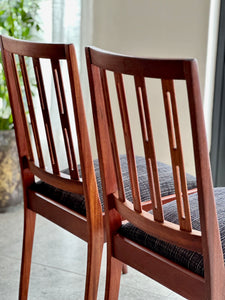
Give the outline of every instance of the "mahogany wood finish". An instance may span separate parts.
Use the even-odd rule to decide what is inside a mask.
[[[225,299],[225,281],[224,264],[217,219],[210,168],[199,83],[197,64],[195,59],[154,59],[131,57],[105,51],[92,47],[86,47],[86,54],[94,121],[102,180],[106,213],[107,237],[107,278],[105,299],[118,299],[122,262],[129,265],[185,297],[189,299]],[[168,134],[168,140],[174,177],[175,195],[167,197],[161,197],[156,160],[156,151],[152,123],[150,116],[151,108],[149,101],[146,80],[158,79],[161,83],[161,93],[164,105],[163,112]],[[175,88],[175,80],[184,81],[186,89],[193,143],[200,215],[201,231],[193,230],[192,228],[186,181]],[[204,262],[204,278],[154,252],[118,234],[124,218],[134,225],[152,236],[181,247],[202,253]],[[132,138],[131,125],[134,121],[129,114],[130,96],[126,97],[126,91],[132,88],[125,89],[125,81],[129,75],[134,83],[133,93],[136,98],[139,116],[139,125],[135,124],[141,128],[144,153],[146,160],[146,169],[148,174],[151,199],[151,213],[147,212],[140,198],[139,185],[135,162],[135,142]],[[118,103],[121,125],[120,129],[123,133],[124,141],[130,176],[130,187],[133,197],[133,203],[127,201],[124,189],[125,185],[121,172],[119,157],[119,146],[117,142],[117,133],[118,127],[113,118],[115,112],[113,106]],[[176,201],[179,225],[164,220],[163,203],[172,200]],[[113,84],[117,92],[111,94]]]
[[[102,251],[104,241],[103,220],[103,215],[98,193],[87,128],[74,46],[70,44],[47,44],[22,41],[1,36],[0,44],[13,116],[21,170],[24,194],[24,232],[19,299],[27,299],[28,291],[36,213],[41,215],[74,234],[88,243],[88,251],[86,280],[85,299],[97,299],[97,294]],[[86,217],[55,201],[36,192],[31,188],[35,181],[35,176],[48,184],[65,191],[85,195]],[[69,170],[69,176],[60,171],[60,161],[61,157],[57,151],[52,120],[55,116],[56,112],[52,116],[49,107],[49,100],[46,94],[46,86],[51,84],[52,75],[58,107],[60,128],[56,134],[62,131],[62,142],[65,146],[64,157],[66,159]],[[50,70],[47,74],[48,83],[45,82],[42,61],[50,61]],[[79,174],[74,147],[74,143],[78,144],[79,156],[82,178]],[[47,149],[43,150],[42,136],[44,136],[43,129],[40,133],[40,124],[42,118],[47,142]],[[70,110],[74,116],[75,122],[70,121],[67,99],[71,100]],[[65,91],[66,71],[69,84],[70,92],[67,96]],[[50,160],[50,166],[45,163],[46,150],[49,154]],[[38,116],[37,112],[38,100],[41,108]],[[78,138],[72,137],[72,127]],[[19,71],[22,75],[23,82],[18,78]],[[27,64],[28,58],[31,58],[31,64]],[[32,67],[34,71],[32,78],[31,71]],[[63,60],[65,68],[61,67]]]

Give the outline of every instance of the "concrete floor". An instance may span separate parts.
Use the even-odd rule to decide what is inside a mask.
[[[41,217],[37,216],[36,230],[35,237],[30,282],[29,295],[29,299],[36,300],[79,300],[83,299],[85,282],[86,258],[86,243],[69,233]],[[18,293],[20,266],[22,242],[23,218],[23,209],[21,204],[0,215],[0,300],[13,300],[18,299]],[[142,299],[174,299],[172,300],[184,299],[171,291],[133,269],[128,266],[128,274],[122,276],[121,282],[120,295],[119,299],[123,300]],[[98,299],[104,299],[105,261],[105,253],[104,251],[99,290]]]

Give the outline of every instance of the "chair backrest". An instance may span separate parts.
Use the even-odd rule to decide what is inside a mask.
[[[91,153],[81,90],[74,46],[70,44],[51,44],[28,42],[0,36],[0,44],[12,112],[20,162],[24,193],[34,180],[34,176],[55,187],[66,191],[85,195],[87,216],[102,211],[99,199]],[[62,168],[69,168],[69,175],[61,172]],[[78,169],[77,160],[81,164],[81,175]],[[74,149],[76,144],[78,148],[77,154]]]
[[[208,287],[207,295],[212,295],[220,278],[224,276],[223,256],[221,246],[214,198],[204,121],[198,74],[197,62],[193,59],[153,59],[125,56],[100,50],[92,47],[87,47],[86,54],[96,135],[107,217],[111,226],[109,232],[114,233],[121,225],[121,219],[125,219],[142,230],[155,237],[178,246],[201,253],[204,258],[204,274]],[[167,128],[161,135],[167,134],[173,172],[179,224],[175,224],[164,219],[163,208],[157,169],[157,150],[154,132],[155,127],[152,121],[155,111],[157,111],[157,118],[163,118]],[[190,115],[190,122],[192,142],[185,145],[189,150],[194,152],[194,162],[197,180],[198,198],[200,215],[201,231],[193,230],[192,226],[185,175],[185,171],[180,124],[183,119],[179,115],[179,108],[183,100],[187,98],[187,105],[183,113]],[[137,142],[133,137],[136,133],[139,127],[142,137],[143,151],[146,161],[146,171],[148,175],[150,195],[152,203],[152,209],[149,213],[144,211],[140,195],[140,179],[137,175],[135,158]],[[129,171],[133,203],[127,202],[125,187],[121,170],[119,155],[121,142],[117,142],[118,139],[123,140]],[[134,116],[135,109],[129,109],[133,105],[131,97],[135,97],[136,109],[138,116]],[[154,91],[156,87],[160,89],[161,100],[155,96]],[[176,95],[177,87],[180,92]],[[118,109],[114,107],[118,102]],[[158,110],[153,110],[156,105]],[[163,126],[158,122],[158,127]],[[165,147],[164,143],[159,147]],[[160,100],[163,104],[160,107]]]

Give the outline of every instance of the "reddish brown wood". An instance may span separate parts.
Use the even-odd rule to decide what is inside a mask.
[[[40,167],[43,168],[45,168],[43,156],[41,146],[39,134],[38,130],[37,125],[36,117],[33,104],[32,94],[31,90],[28,76],[27,71],[25,60],[24,56],[21,56],[20,54],[19,58],[20,64],[23,80],[25,91],[26,94],[28,107],[31,119],[34,121],[31,123],[33,132],[34,138],[36,145],[37,154]],[[31,148],[30,151],[30,159],[33,160],[33,153]]]
[[[117,260],[113,255],[111,256],[107,256],[107,269],[106,286],[110,286],[110,289],[106,288],[105,295],[105,299],[108,299],[117,300],[119,296],[119,291],[120,281],[121,275],[122,265],[121,261]]]
[[[108,121],[109,127],[109,134],[111,138],[112,148],[112,155],[114,159],[115,167],[114,171],[116,176],[117,183],[120,188],[119,189],[119,195],[120,201],[124,202],[125,200],[125,195],[122,176],[119,158],[119,153],[118,153],[116,136],[114,126],[114,122],[113,122],[111,105],[110,101],[109,94],[107,79],[105,71],[102,69],[100,69],[99,72],[100,77],[96,77],[98,81],[96,83],[98,87],[100,93],[102,93],[103,94],[99,97],[104,97],[101,99],[105,99],[105,103],[103,104],[104,106]],[[101,123],[99,127],[102,127]],[[107,152],[110,149],[106,149]],[[105,154],[107,153],[106,151]]]
[[[122,204],[116,196],[114,199],[115,206],[116,208],[124,218],[126,220],[132,220],[132,224],[136,226],[149,234],[178,246],[186,248],[195,251],[202,253],[202,247],[201,234],[199,231],[193,230],[190,232],[180,230],[180,226],[176,224],[164,220],[164,222],[156,222],[153,216],[147,212],[143,211],[142,214],[137,214],[134,210],[133,205],[128,200]]]
[[[36,82],[38,90],[43,119],[44,121],[45,131],[48,144],[50,160],[51,160],[52,167],[53,173],[58,175],[59,173],[59,169],[58,160],[56,152],[52,129],[52,123],[51,125],[49,110],[47,100],[43,78],[42,71],[40,64],[40,59],[38,58],[33,58],[34,71],[36,78]]]
[[[115,76],[115,80],[118,98],[119,102],[121,117],[123,125],[124,137],[126,148],[128,164],[129,172],[131,180],[131,187],[133,199],[134,207],[135,211],[141,213],[142,211],[141,203],[139,186],[137,178],[137,174],[136,165],[133,146],[129,119],[127,106],[126,99],[123,82],[123,79],[121,75],[122,74],[116,73],[113,75]]]
[[[184,65],[184,69],[187,80],[187,86],[191,119],[192,133],[193,135],[197,177],[201,179],[199,183],[198,193],[198,197],[200,209],[200,217],[202,229],[203,250],[205,261],[204,259],[206,274],[206,294],[209,299],[223,299],[225,294],[224,279],[224,272],[223,255],[221,247],[220,237],[216,215],[216,210],[212,186],[212,181],[210,165],[208,154],[207,142],[202,104],[200,93],[200,89],[197,65],[196,61],[191,64],[186,62]]]
[[[0,36],[0,43],[13,117],[18,149],[24,193],[24,232],[19,299],[27,299],[35,222],[35,217],[37,213],[79,237],[88,243],[88,251],[86,281],[85,299],[97,299],[98,284],[104,239],[103,222],[103,215],[98,193],[87,128],[75,52],[74,46],[70,44],[47,44],[22,41]],[[59,129],[61,126],[65,149],[65,159],[68,163],[70,174],[65,176],[60,170],[60,159],[55,146],[54,129],[51,112],[48,105],[44,75],[40,62],[42,58],[48,59],[53,71],[47,75],[53,78],[55,86],[59,115]],[[49,198],[45,197],[40,193],[35,192],[31,187],[34,181],[35,176],[47,183],[63,190],[84,195],[86,203],[86,216],[81,215]],[[26,65],[27,57],[32,58],[36,80],[36,86],[35,101],[40,101],[40,105],[47,137],[49,155],[51,159],[51,164],[49,169],[45,160],[46,151],[42,147],[41,137],[43,136],[39,124],[41,118],[37,114],[33,93],[34,84],[30,79],[30,74]],[[60,60],[66,61],[70,86],[73,111],[76,124],[70,123],[67,106],[68,99],[65,94],[64,89],[63,75],[60,66]],[[79,148],[79,155],[82,177],[79,177],[74,148],[76,142]],[[72,139],[71,128],[76,126],[77,140]],[[23,75],[23,83],[18,80],[18,67]],[[28,111],[30,116],[31,131],[27,121]],[[20,64],[15,63],[15,58],[19,55]],[[23,104],[27,100],[28,110]],[[33,143],[30,135],[33,130]],[[24,88],[26,98],[22,92]]]
[[[168,132],[170,147],[174,178],[175,185],[176,199],[177,203],[180,226],[182,230],[191,231],[192,228],[191,221],[190,211],[188,199],[187,190],[186,180],[181,141],[179,123],[177,109],[175,94],[174,86],[173,81],[162,80],[163,93],[164,97],[164,103],[165,107]]]
[[[161,198],[162,204],[165,204],[170,202],[176,200],[176,195],[172,194],[174,195],[171,195],[165,196]],[[143,210],[148,211],[152,210],[153,208],[153,204],[151,200],[147,201],[146,201],[142,203],[142,206]],[[193,194],[197,192],[197,188],[193,188],[195,189],[188,190],[188,195],[189,195]]]
[[[144,148],[146,161],[146,166],[148,174],[150,191],[153,208],[154,217],[156,221],[163,222],[163,215],[162,204],[160,200],[160,194],[161,196],[160,187],[158,176],[158,173],[156,157],[154,146],[153,132],[152,129],[150,116],[147,95],[144,77],[135,76],[135,85],[139,112],[142,134]]]
[[[189,299],[225,299],[225,279],[224,264],[214,198],[204,121],[197,65],[195,59],[154,59],[131,57],[108,52],[92,47],[86,47],[86,55],[94,121],[104,196],[108,246],[107,251],[107,279],[105,299],[117,299],[120,274],[118,270],[119,262],[128,264],[143,273],[178,293]],[[145,78],[161,79],[162,83],[162,97],[165,107],[165,111],[160,112],[166,119],[174,178],[175,194],[161,198],[157,168],[153,129],[151,125],[150,110],[145,83]],[[192,230],[188,196],[197,190],[187,191],[185,171],[180,134],[180,128],[176,100],[175,86],[172,82],[177,79],[182,80],[186,83],[192,134],[197,183],[201,231]],[[204,278],[143,247],[122,236],[118,233],[122,220],[127,220],[147,233],[170,243],[202,253],[204,262]],[[139,203],[137,188],[139,184],[136,174],[130,125],[132,121],[129,116],[128,108],[123,79],[124,75],[134,77],[134,82],[140,119],[140,126],[142,133],[151,196],[151,200],[141,204],[142,208],[138,207]],[[116,141],[111,105],[116,102],[114,93],[112,99],[109,93],[111,80],[107,81],[107,75],[110,71],[115,73],[122,123],[126,148],[128,159],[131,187],[134,200],[138,198],[138,202],[133,204],[124,197],[124,184],[122,179],[118,157],[119,153]],[[163,215],[163,204],[175,200],[177,204],[177,209],[180,225],[165,221]],[[146,212],[148,208],[153,209],[152,213]]]
[[[54,81],[58,104],[61,123],[62,128],[63,130],[63,134],[65,146],[66,149],[68,162],[71,178],[74,179],[78,180],[79,178],[75,154],[74,152],[74,148],[69,120],[68,111],[67,107],[65,94],[60,65],[59,61],[53,60],[51,60],[52,69]]]
[[[145,248],[138,245],[133,242],[118,235],[115,235],[113,241],[115,246],[114,255],[119,260],[124,262],[146,275],[152,278],[167,287],[182,295],[184,297],[188,299],[208,299],[205,296],[205,281],[203,277],[199,276],[176,264],[171,263],[171,261],[166,259],[163,257]]]
[[[29,280],[30,274],[31,264],[32,254],[33,242],[35,227],[36,213],[31,210],[27,209],[24,212],[24,226],[23,247],[22,257],[21,272],[20,284],[19,295],[19,299],[27,299],[28,295]]]

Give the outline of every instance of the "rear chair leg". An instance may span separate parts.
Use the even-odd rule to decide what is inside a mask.
[[[86,279],[85,296],[85,300],[97,300],[98,287],[99,281],[100,272],[102,256],[103,246],[104,242],[102,234],[99,238],[99,240],[96,236],[95,239],[91,241],[93,242],[88,242],[88,251],[87,266]]]
[[[105,300],[117,300],[119,296],[120,281],[122,270],[123,264],[118,260],[113,257],[107,257],[107,274],[106,283],[105,296]]]
[[[36,213],[28,209],[25,209],[24,218],[24,228],[23,241],[22,260],[21,264],[20,283],[19,296],[19,300],[26,300],[28,296],[29,280],[30,276],[30,273],[32,254],[33,241],[35,228]]]
[[[122,274],[127,274],[128,272],[128,268],[126,264],[123,264],[122,269]]]

